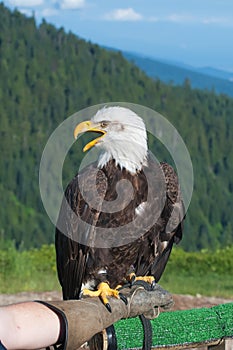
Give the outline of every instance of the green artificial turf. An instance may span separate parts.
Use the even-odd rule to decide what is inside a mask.
[[[159,317],[151,321],[153,332],[152,342],[154,347],[170,346],[184,344],[199,343],[223,338],[224,337],[233,337],[233,303],[228,303],[209,308],[193,309],[189,310],[168,312],[161,313]],[[142,348],[143,338],[143,329],[139,318],[135,318],[133,319],[121,320],[114,325],[116,332],[118,346],[118,350],[137,348]]]

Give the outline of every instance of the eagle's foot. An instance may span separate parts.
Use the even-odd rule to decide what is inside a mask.
[[[152,276],[136,276],[135,273],[130,273],[129,278],[130,284],[132,285],[137,281],[143,281],[151,285],[151,288],[154,289],[155,283],[156,285],[155,278]]]
[[[97,291],[92,291],[87,289],[83,289],[83,295],[93,297],[100,297],[101,300],[110,313],[111,311],[112,313],[111,307],[109,303],[108,297],[112,296],[118,299],[121,299],[127,306],[127,298],[121,293],[116,289],[111,289],[108,283],[104,282],[101,282],[97,287]]]

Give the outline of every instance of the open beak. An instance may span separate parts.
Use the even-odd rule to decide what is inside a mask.
[[[77,125],[74,130],[74,138],[77,139],[78,135],[85,132],[95,132],[100,134],[102,135],[98,137],[88,143],[83,149],[84,153],[85,152],[97,144],[100,140],[106,133],[106,131],[102,130],[100,126],[101,125],[96,125],[94,124],[90,121],[84,121]]]

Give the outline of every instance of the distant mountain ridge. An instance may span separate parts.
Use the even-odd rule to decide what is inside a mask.
[[[233,97],[233,72],[228,72],[210,67],[197,68],[187,65],[180,63],[169,61],[156,59],[143,56],[138,54],[127,52],[122,52],[125,58],[132,62],[132,61],[149,76],[160,80],[166,83],[171,83],[175,85],[182,85],[185,80],[189,80],[191,87],[201,89],[214,90],[217,94],[222,93]]]
[[[191,65],[182,62],[165,59],[161,59],[149,57],[131,52],[129,53],[132,54],[146,58],[150,58],[160,62],[169,64],[173,66],[175,66],[200,73],[212,76],[216,78],[220,78],[226,80],[232,81],[233,77],[233,72],[209,66],[195,67]]]

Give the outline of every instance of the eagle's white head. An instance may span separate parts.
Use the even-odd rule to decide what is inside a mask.
[[[74,131],[74,137],[77,138],[78,134],[89,131],[96,132],[100,135],[85,146],[83,150],[86,151],[94,146],[101,148],[102,152],[100,154],[98,161],[98,165],[101,169],[109,160],[114,159],[116,164],[132,173],[135,173],[141,169],[143,165],[147,165],[147,156],[148,152],[147,139],[147,135],[145,125],[142,119],[134,112],[127,108],[116,106],[112,107],[105,107],[101,109],[92,117],[90,121],[85,121],[77,125]]]

